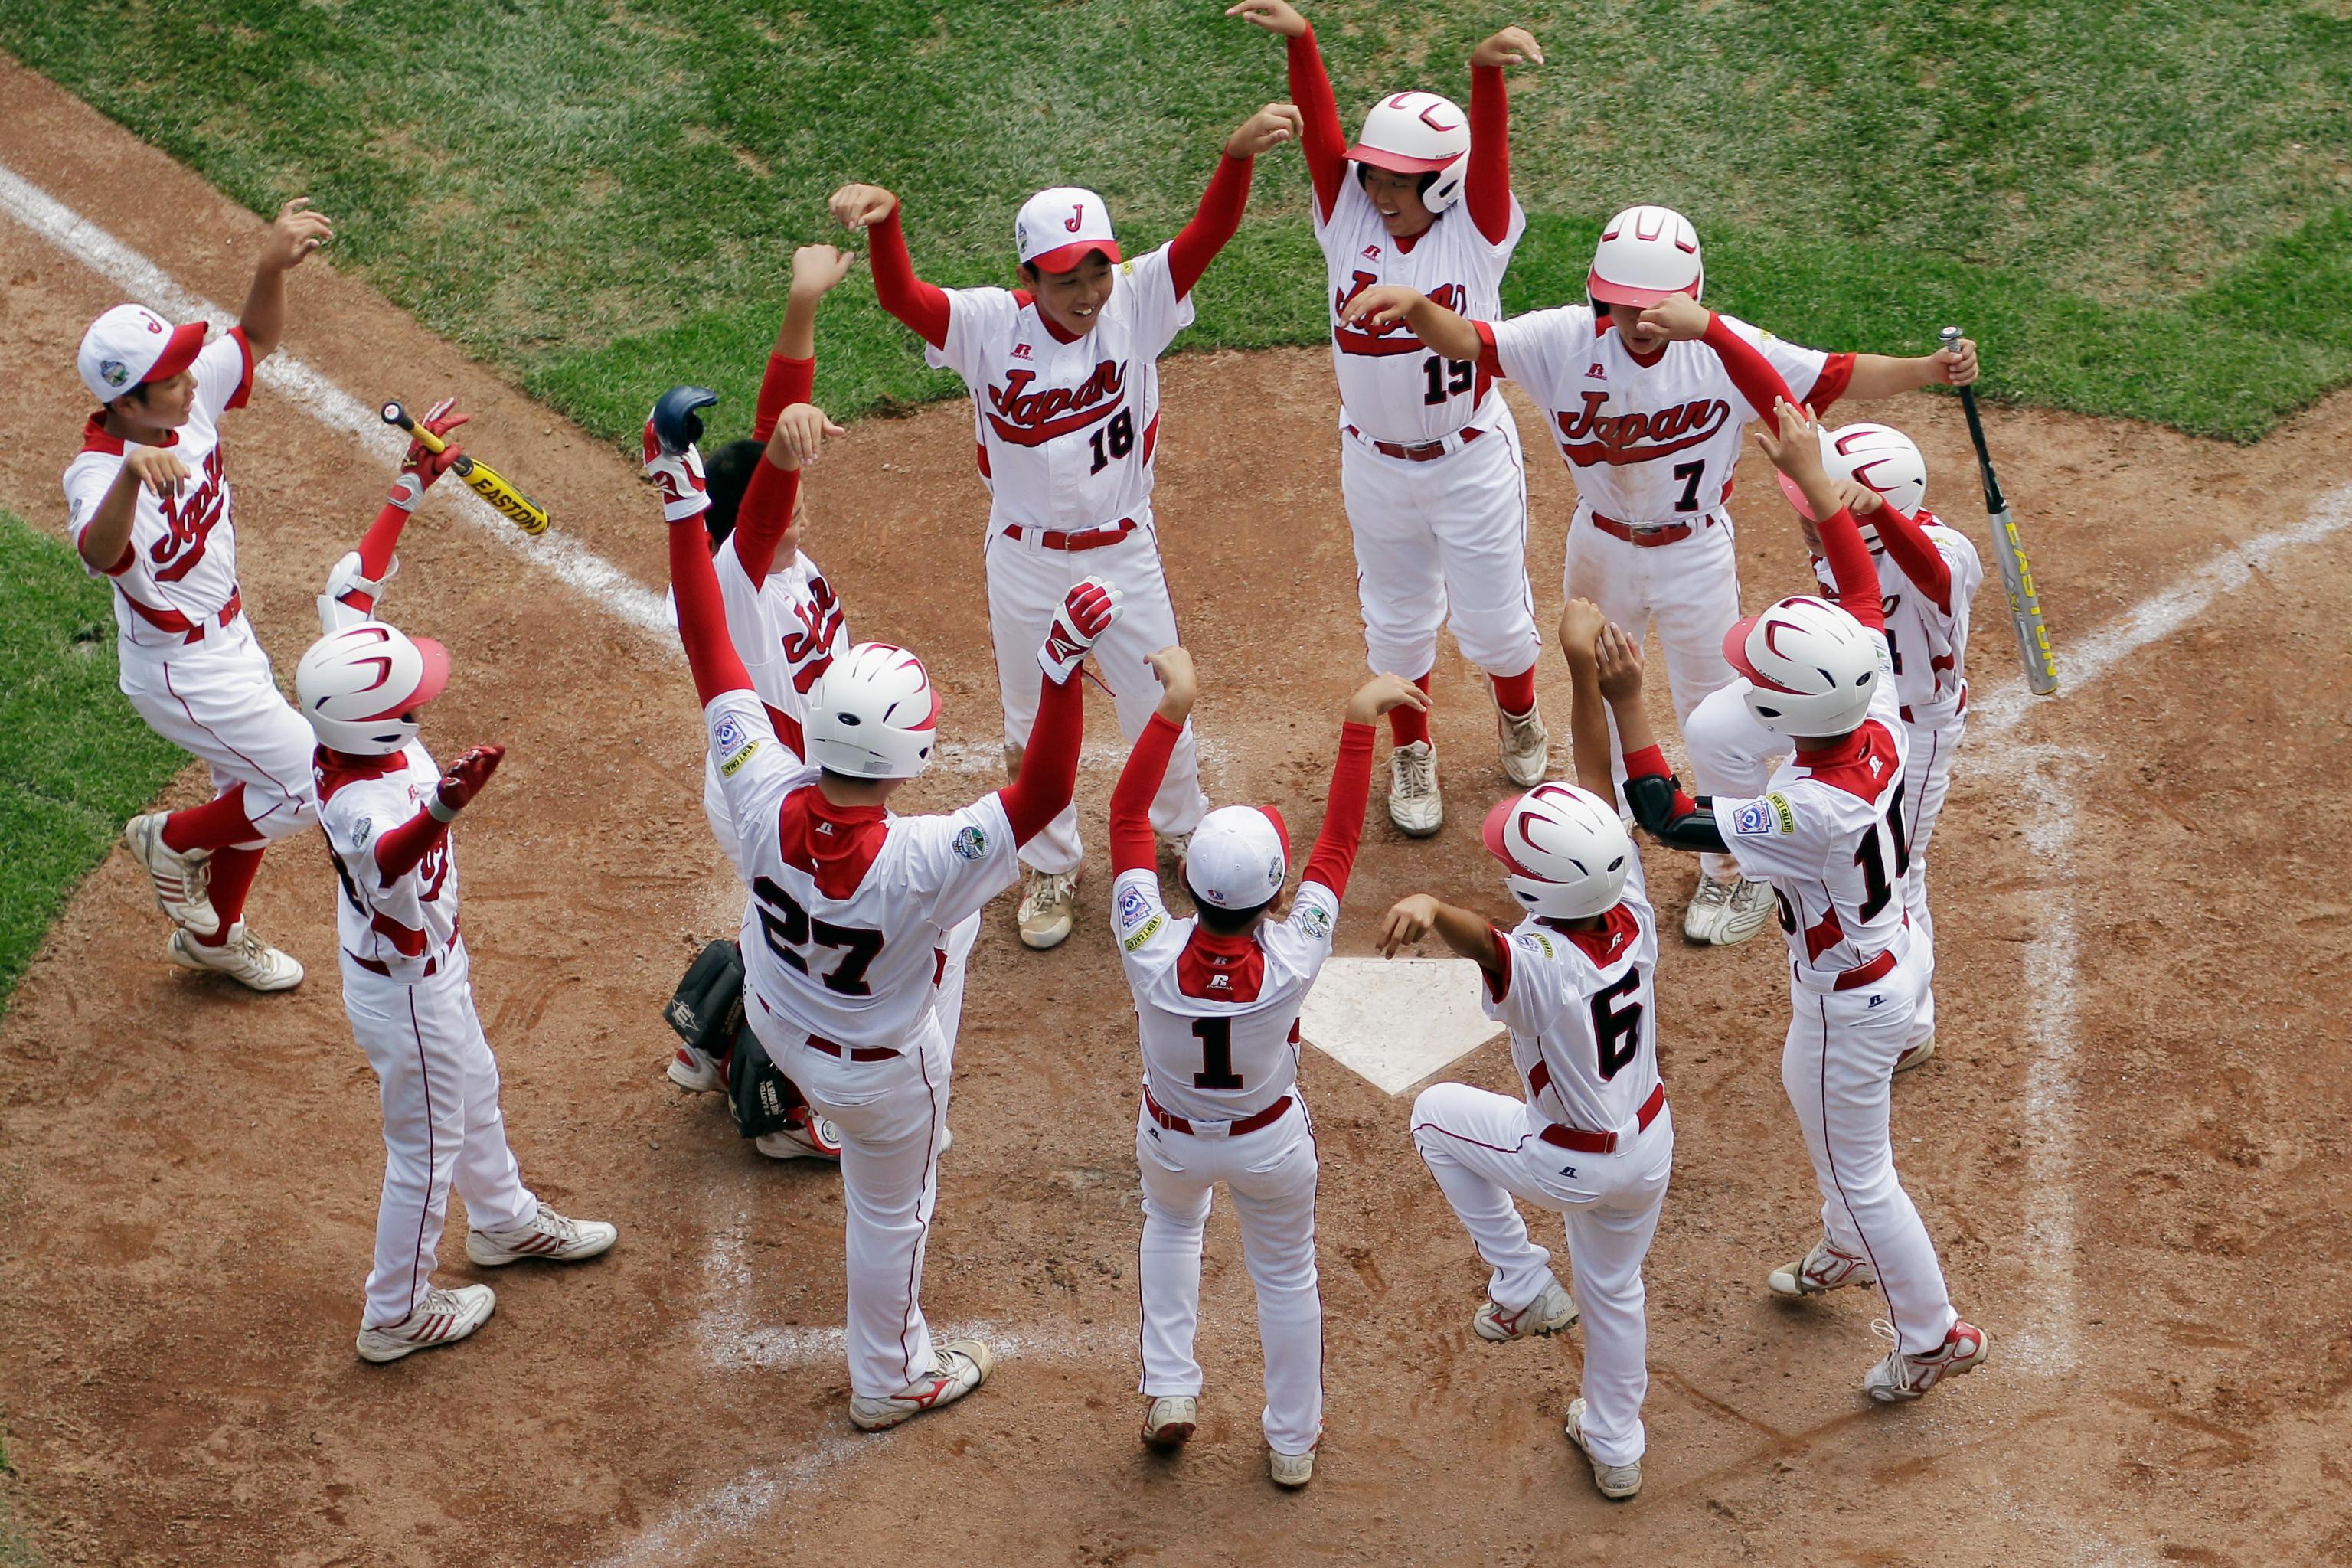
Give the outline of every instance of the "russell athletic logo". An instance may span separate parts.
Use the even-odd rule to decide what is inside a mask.
[[[1720,432],[1731,416],[1727,401],[1706,397],[1658,410],[1604,416],[1601,410],[1610,396],[1607,392],[1589,390],[1580,394],[1581,408],[1556,412],[1560,448],[1568,460],[1579,468],[1604,462],[1614,467],[1638,463],[1701,445]]]
[[[1030,390],[1038,373],[1026,367],[1008,372],[1004,386],[988,386],[986,419],[997,438],[1014,446],[1035,447],[1062,435],[1083,429],[1108,416],[1124,404],[1125,366],[1119,362],[1105,359],[1077,386]]]

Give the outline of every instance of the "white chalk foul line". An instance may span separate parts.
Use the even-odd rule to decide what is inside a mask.
[[[0,210],[140,301],[175,321],[204,319],[221,326],[236,319],[215,304],[184,289],[160,267],[10,169],[0,164]],[[463,486],[444,485],[461,516],[504,547],[515,552],[625,621],[655,636],[657,645],[676,656],[680,652],[661,595],[647,588],[569,535],[552,530],[535,538],[525,534]],[[352,436],[388,468],[396,468],[409,438],[382,421],[376,405],[363,404],[311,366],[281,348],[258,365],[259,383],[329,428]]]

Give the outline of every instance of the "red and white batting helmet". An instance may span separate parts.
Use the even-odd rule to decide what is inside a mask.
[[[369,620],[321,637],[306,651],[298,667],[295,684],[299,707],[324,747],[355,756],[383,756],[401,752],[418,733],[415,711],[438,696],[446,686],[449,667],[446,649],[433,639],[411,637],[383,622]]]
[[[1565,783],[1545,783],[1516,799],[1498,804],[1486,816],[1482,832],[1486,847],[1504,864],[1507,889],[1528,911],[1548,919],[1577,919],[1602,914],[1619,903],[1634,861],[1635,848],[1615,808],[1591,792]]]
[[[1828,738],[1844,735],[1861,725],[1881,673],[1876,643],[1849,612],[1819,597],[1789,596],[1737,624],[1724,637],[1723,655],[1748,684],[1742,694],[1750,712],[1763,728],[1776,734],[1798,738]]]
[[[1465,178],[1471,141],[1467,117],[1457,105],[1439,94],[1407,90],[1382,99],[1367,113],[1358,142],[1347,150],[1346,156],[1356,163],[1406,174],[1435,174],[1437,177],[1421,195],[1422,203],[1433,213],[1444,211],[1460,196]]]
[[[858,643],[827,668],[811,689],[804,732],[812,762],[829,771],[857,778],[912,778],[925,772],[935,746],[939,698],[919,658],[904,648],[882,643]]]
[[[1602,229],[1588,278],[1588,293],[1597,301],[1645,309],[1675,293],[1686,293],[1696,300],[1703,292],[1704,270],[1699,241],[1690,222],[1678,212],[1663,206],[1645,205],[1628,208],[1612,216]]]
[[[1281,892],[1287,872],[1287,836],[1278,814],[1269,808],[1237,805],[1218,808],[1207,814],[1194,831],[1185,856],[1184,876],[1187,886],[1198,900],[1225,910],[1250,910],[1269,902]]]
[[[1823,465],[1832,480],[1851,479],[1883,496],[1888,503],[1907,514],[1916,514],[1923,502],[1927,477],[1924,457],[1910,437],[1890,426],[1871,422],[1859,422],[1821,433]],[[1784,474],[1778,475],[1782,490],[1801,515],[1815,521],[1799,487]],[[1874,527],[1864,518],[1859,519],[1865,539],[1874,539]]]

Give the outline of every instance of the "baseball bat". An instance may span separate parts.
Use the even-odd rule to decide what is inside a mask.
[[[534,536],[543,533],[551,523],[547,511],[488,465],[462,453],[449,469],[524,532]],[[437,454],[446,449],[446,444],[438,436],[420,426],[398,401],[384,403],[380,413],[383,421],[410,433],[429,452]]]
[[[2021,535],[1995,474],[1972,385],[1958,388],[1968,426],[1980,467],[1986,509],[1992,526],[1995,552],[2027,684],[2032,693],[2041,697],[2056,693],[2059,684],[2056,663]],[[1938,333],[1944,347],[1954,347],[1961,337],[1961,328],[1948,325]]]

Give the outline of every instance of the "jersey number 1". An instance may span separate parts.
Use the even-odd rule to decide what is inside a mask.
[[[1231,1019],[1223,1017],[1201,1017],[1194,1020],[1192,1031],[1202,1044],[1203,1069],[1194,1075],[1195,1087],[1205,1089],[1239,1090],[1244,1086],[1242,1078],[1233,1070],[1231,1046]]]

